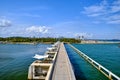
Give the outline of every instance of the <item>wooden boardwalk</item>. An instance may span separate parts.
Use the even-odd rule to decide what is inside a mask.
[[[52,80],[76,80],[75,77],[71,64],[68,56],[65,48],[63,43],[60,44],[60,49],[58,53],[57,58],[55,65],[54,72],[53,70]]]

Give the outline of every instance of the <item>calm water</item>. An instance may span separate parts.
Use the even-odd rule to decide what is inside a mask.
[[[29,65],[35,60],[31,57],[33,57],[35,53],[41,54],[45,54],[43,53],[45,52],[47,47],[51,45],[45,44],[32,45],[18,44],[0,44],[0,80],[27,80],[28,69]]]
[[[96,69],[87,62],[82,58],[79,56],[80,55],[76,53],[69,45],[65,45],[66,49],[67,49],[68,55],[73,66],[74,72],[75,72],[75,76],[77,80],[108,80],[108,78],[107,78]]]
[[[0,44],[0,80],[27,80],[28,69],[29,65],[35,60],[31,57],[33,57],[35,53],[42,54],[47,50],[45,49],[51,45],[45,44],[32,45],[18,44]],[[119,49],[118,44],[73,44],[75,47],[82,51],[89,56],[107,68],[119,76],[120,76],[120,63],[119,65],[120,59],[120,47]],[[66,48],[72,64],[73,64],[73,66],[77,80],[108,80],[107,78],[92,66],[82,58],[72,49],[67,45],[65,45]]]
[[[89,57],[93,58],[96,61],[101,64],[105,67],[120,77],[120,64],[119,63],[120,62],[120,47],[118,47],[119,44],[73,44],[73,46],[74,46],[89,56]],[[77,68],[78,70],[80,70],[79,72],[75,72],[76,73],[76,75],[82,75],[79,72],[85,73],[84,74],[86,74],[86,75],[84,75],[85,78],[83,78],[84,79],[86,78],[87,80],[91,80],[90,78],[94,76],[94,78],[92,80],[96,80],[97,79],[97,80],[107,80],[105,78],[101,77],[103,75],[97,76],[97,73],[94,72],[95,69],[91,72],[91,70],[94,68],[91,68],[91,69],[89,68],[89,64],[87,63],[85,61],[83,62],[83,59],[80,56],[78,57],[78,54],[75,53],[70,47],[66,45],[67,51],[70,52],[68,53],[69,57],[71,57],[71,61],[73,63],[73,67],[75,67],[75,69]],[[92,72],[90,73],[91,77],[87,76],[87,74],[86,73]],[[76,61],[74,60],[76,58],[77,60]],[[87,70],[89,68],[90,70]],[[81,77],[80,78],[78,77],[79,80]],[[86,66],[88,67],[86,68]],[[95,77],[96,79],[94,79]],[[100,79],[100,78],[102,78],[102,79]],[[80,61],[80,60],[82,60]],[[78,66],[76,67],[76,66]],[[74,57],[75,57],[75,58]],[[77,57],[77,58],[76,57]],[[84,64],[83,64],[84,63]],[[75,65],[75,66],[74,65]],[[75,70],[76,71],[76,70]],[[98,72],[99,73],[99,72]],[[96,75],[95,75],[96,74]],[[99,78],[99,79],[98,79]]]

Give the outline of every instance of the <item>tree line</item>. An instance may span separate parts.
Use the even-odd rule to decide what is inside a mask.
[[[4,38],[0,37],[0,42],[7,42],[5,43],[10,42],[30,42],[43,43],[41,42],[45,43],[43,42],[49,42],[53,43],[58,41],[58,40],[62,42],[69,43],[79,43],[82,41],[74,38],[50,38],[52,37],[44,38],[37,38],[23,37],[8,37]]]

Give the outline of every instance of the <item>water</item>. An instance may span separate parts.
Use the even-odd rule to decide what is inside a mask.
[[[116,75],[120,77],[120,63],[119,65],[120,59],[120,49],[119,44],[80,44],[82,45],[78,44],[73,44],[74,46],[80,50],[93,59],[105,67],[109,70],[116,74]]]
[[[29,65],[36,59],[31,58],[33,57],[35,53],[42,54],[47,50],[45,49],[51,45],[45,44],[32,45],[18,44],[0,44],[0,80],[27,80],[28,70]],[[74,46],[92,58],[96,61],[101,64],[107,68],[111,71],[119,76],[120,76],[120,63],[119,65],[120,59],[120,47],[119,49],[118,44],[73,44],[73,46]],[[87,62],[82,58],[72,49],[67,45],[65,45],[66,48],[69,56],[70,58],[70,60],[73,65],[73,66],[77,80],[108,80],[107,78],[96,69]]]
[[[119,65],[120,59],[120,49],[119,44],[71,44],[80,50],[93,59],[105,67],[109,70],[116,74],[116,75],[120,77],[120,63]],[[76,53],[72,53],[74,52],[72,50],[71,54],[76,55]],[[85,72],[84,69],[83,72]],[[93,76],[92,74],[91,76]]]
[[[80,55],[76,53],[69,45],[65,45],[68,55],[73,66],[74,71],[76,79],[79,80],[107,80],[109,79],[102,74],[96,69],[82,58],[79,56]]]
[[[29,65],[36,59],[31,58],[33,57],[35,53],[40,54],[44,54],[44,51],[45,53],[47,47],[51,45],[46,44],[30,45],[26,44],[28,45],[24,44],[0,44],[0,80],[27,80],[28,70]]]

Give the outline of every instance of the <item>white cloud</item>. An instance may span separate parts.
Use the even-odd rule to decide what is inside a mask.
[[[87,14],[89,16],[94,16],[95,17],[96,16],[103,15],[104,9],[104,7],[102,6],[91,6],[89,7],[84,7],[85,11],[83,13]]]
[[[95,17],[95,19],[98,19],[96,21],[104,22],[109,24],[113,23],[111,24],[120,24],[119,22],[120,20],[120,13],[119,15],[120,9],[120,0],[115,0],[111,3],[109,2],[108,4],[107,0],[103,0],[100,4],[96,5],[92,5],[87,7],[84,7],[84,11],[81,13],[83,13],[90,17]]]
[[[0,19],[0,27],[8,27],[12,25],[11,21],[6,19]]]
[[[40,26],[36,27],[38,26],[33,26],[26,28],[26,32],[27,31],[31,33],[41,33],[44,34],[49,32],[47,31],[51,28],[50,27]]]
[[[114,20],[119,20],[120,19],[120,15],[113,15],[109,17],[109,19]]]
[[[105,18],[103,19],[109,24],[120,24],[120,15],[118,14],[114,15],[112,15]]]
[[[114,24],[120,24],[120,20],[112,20],[107,23]]]
[[[22,36],[22,37],[33,37],[34,36],[34,37],[46,37],[49,36],[49,35],[52,36],[50,35],[50,30],[52,29],[50,27],[46,27],[46,26],[30,26],[30,27],[23,26],[22,27],[20,25],[18,26],[16,25],[15,27],[9,27],[8,29],[7,27],[3,28],[0,29],[0,34],[1,36],[3,35],[4,37],[8,37],[8,36]],[[16,27],[16,28],[15,27]]]
[[[65,32],[68,34],[72,34],[72,32]]]
[[[91,16],[94,17],[106,14],[106,10],[107,2],[105,0],[103,1],[98,5],[93,5],[86,7],[84,7],[84,11],[81,13],[87,14],[87,16]]]
[[[111,11],[114,12],[119,12],[120,10],[120,0],[116,0],[118,1],[114,1],[112,5],[114,6],[111,6]]]
[[[113,6],[112,8],[112,12],[119,12],[120,10],[120,6]]]

